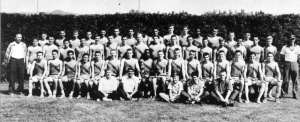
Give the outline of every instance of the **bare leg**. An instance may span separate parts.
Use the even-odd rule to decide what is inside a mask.
[[[52,97],[55,98],[57,94],[58,80],[59,79],[54,79],[54,88]]]
[[[276,91],[275,102],[276,102],[280,103],[279,98],[279,97],[281,93],[281,91],[282,81],[279,81],[277,87],[276,86]]]
[[[33,80],[31,79],[29,79],[29,88],[27,89],[29,89],[28,93],[29,91],[28,97],[31,97],[32,96],[33,84]]]
[[[250,102],[249,99],[249,86],[251,85],[250,82],[252,81],[248,80],[247,81],[245,84],[245,93],[246,99],[245,103],[249,103]]]
[[[71,91],[69,95],[70,100],[72,98],[73,98],[74,91],[76,83],[76,80],[74,79],[70,80],[72,81],[68,81],[72,83],[71,87]]]
[[[65,94],[63,84],[61,79],[58,79],[58,84],[59,82],[58,86],[60,87],[61,91],[61,97],[59,98],[64,98],[65,96]]]
[[[90,92],[92,89],[92,87],[94,83],[93,81],[87,80],[88,84],[86,84],[87,86],[87,98],[88,100],[91,99],[90,94],[92,92]]]
[[[265,89],[265,84],[264,83],[262,84],[261,85],[259,93],[257,100],[257,103],[261,103],[261,98],[264,93]],[[262,102],[265,103],[267,101],[265,100]]]
[[[242,79],[240,82],[240,89],[238,97],[238,100],[241,104],[242,102],[242,95],[244,87],[244,81]]]
[[[164,100],[168,102],[170,102],[169,96],[165,93],[159,93],[159,96]]]
[[[44,97],[44,85],[43,84],[44,82],[42,78],[39,82],[40,82],[40,84],[41,92],[40,97]]]
[[[153,95],[154,99],[157,95],[156,96],[157,88],[157,78],[153,78],[152,80],[153,88],[153,93],[154,97]]]
[[[269,87],[267,86],[269,86],[269,82],[266,82],[266,85],[264,95],[265,99],[268,97],[270,97],[270,93],[269,95],[270,92],[267,91],[269,91]],[[271,86],[270,91],[272,91],[272,87]]]
[[[82,92],[81,86],[82,80],[77,80],[76,84],[78,85],[78,94],[77,99],[82,97],[82,95],[81,90]]]
[[[45,86],[47,91],[49,95],[49,97],[53,97],[51,96],[53,95],[50,87],[48,83],[48,80],[44,80]]]

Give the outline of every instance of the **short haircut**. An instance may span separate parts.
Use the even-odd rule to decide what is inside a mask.
[[[68,49],[67,54],[71,53],[74,54],[74,51],[70,50],[69,51]]]
[[[252,52],[251,52],[249,56],[253,55],[256,56],[256,53]]]
[[[171,38],[175,38],[173,37],[177,38],[177,36],[176,35],[172,35]]]
[[[234,54],[240,53],[241,54],[243,53],[239,50],[238,50],[234,52],[236,53]]]
[[[101,52],[99,51],[95,51],[95,54],[100,53],[101,55]]]
[[[82,57],[86,56],[90,56],[89,55],[88,53],[84,53],[82,56]]]
[[[163,50],[159,50],[157,53],[157,54],[161,52],[163,53]]]
[[[57,54],[59,51],[55,49],[56,50],[52,50],[52,53],[56,52]]]
[[[275,55],[271,52],[269,52],[268,51],[267,56],[271,54],[273,56]]]
[[[188,39],[189,38],[194,38],[190,35],[186,38]]]
[[[39,51],[36,53],[37,55],[41,53],[42,54],[44,53],[41,51]]]
[[[179,48],[175,48],[174,52],[179,51],[181,50]]]
[[[225,55],[225,51],[221,50],[217,53],[219,54],[224,53]]]
[[[194,50],[190,50],[190,53],[196,53],[196,51]]]
[[[111,49],[110,52],[117,51],[116,49]]]
[[[128,51],[126,52],[130,51],[134,51],[130,48],[126,50]]]
[[[204,52],[203,57],[208,56],[209,56],[209,53],[205,53]]]
[[[226,71],[227,70],[223,69],[220,71],[220,75],[222,73],[226,73]]]

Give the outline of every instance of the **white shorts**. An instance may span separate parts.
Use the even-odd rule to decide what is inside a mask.
[[[72,76],[68,75],[70,76],[66,75],[62,77],[61,76],[61,80],[64,82],[69,82],[70,80],[74,80],[75,78],[75,76]]]
[[[90,80],[90,75],[80,75],[77,80],[82,81],[82,82],[86,80]]]
[[[32,82],[38,82],[42,80],[43,80],[41,76],[32,76],[31,79]]]
[[[265,77],[265,81],[272,85],[277,85],[281,83],[282,83],[282,81],[277,79],[273,77]]]
[[[49,82],[49,81],[52,82],[55,80],[59,80],[61,78],[57,75],[50,75],[46,78],[44,79]]]
[[[262,85],[264,82],[261,80],[256,79],[258,78],[253,78],[249,77],[245,79],[245,84],[254,85]]]

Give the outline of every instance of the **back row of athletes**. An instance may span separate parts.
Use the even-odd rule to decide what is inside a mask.
[[[225,42],[225,40],[217,35],[217,29],[213,29],[213,36],[202,40],[200,47],[195,45],[196,40],[188,35],[184,41],[174,34],[170,36],[169,41],[165,35],[163,42],[159,36],[154,36],[150,43],[145,43],[142,34],[137,34],[137,38],[130,44],[132,38],[122,37],[120,43],[118,43],[116,37],[109,36],[106,43],[101,36],[96,36],[94,42],[91,38],[91,33],[87,32],[88,39],[78,40],[78,31],[74,31],[75,40],[62,40],[61,47],[59,38],[55,42],[53,37],[49,37],[48,44],[41,46],[43,41],[35,39],[33,41],[33,45],[28,48],[27,60],[28,72],[30,75],[29,96],[32,96],[32,82],[40,82],[42,97],[44,94],[44,83],[49,96],[56,96],[57,87],[61,88],[61,96],[64,97],[65,93],[63,82],[73,81],[66,88],[71,88],[69,97],[73,97],[74,91],[78,91],[78,97],[85,96],[90,97],[90,94],[98,93],[96,98],[101,98],[107,101],[110,93],[117,94],[123,98],[130,99],[135,95],[143,92],[142,96],[147,96],[157,97],[157,92],[160,98],[172,102],[184,98],[189,102],[193,103],[198,102],[204,97],[211,96],[221,103],[228,104],[233,102],[238,95],[238,101],[242,103],[242,93],[245,92],[246,103],[249,102],[249,87],[254,85],[260,87],[258,93],[256,102],[260,103],[263,95],[264,95],[263,103],[267,97],[272,98],[272,88],[268,88],[277,85],[275,100],[277,103],[280,94],[282,81],[278,65],[274,60],[274,56],[277,52],[276,47],[272,45],[272,36],[267,36],[267,46],[263,48],[258,43],[260,38],[254,37],[254,41],[250,41],[250,34],[246,33],[246,41],[239,39],[235,41],[233,32],[229,33],[230,40]],[[52,92],[48,82],[54,81],[54,91]],[[76,36],[79,43],[77,48],[72,48],[76,41]],[[64,35],[64,31],[60,31],[60,36]],[[249,61],[245,62],[246,56]],[[133,35],[132,30],[128,31]],[[183,42],[188,42],[185,46]],[[117,78],[121,81],[119,84]],[[173,29],[172,25],[169,30]],[[248,44],[252,46],[245,46]]]

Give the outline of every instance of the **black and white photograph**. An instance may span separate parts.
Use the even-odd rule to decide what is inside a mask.
[[[58,122],[62,121],[107,122],[191,122],[300,122],[299,78],[300,74],[300,1],[296,0],[0,0],[0,118],[1,122],[21,121],[46,122],[51,121]]]

